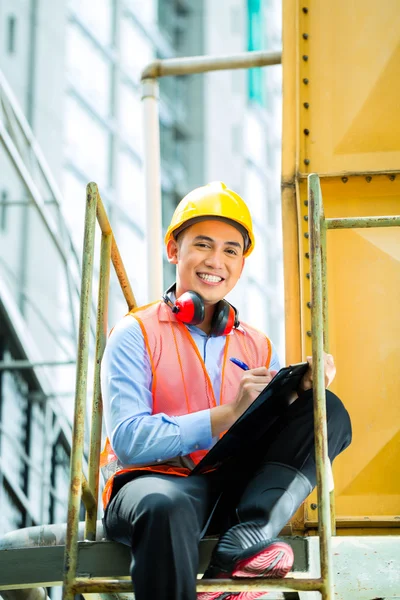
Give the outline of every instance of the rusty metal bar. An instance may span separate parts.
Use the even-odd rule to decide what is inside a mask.
[[[97,502],[94,494],[83,472],[82,473],[82,479],[81,483],[82,489],[82,500],[84,504],[87,511],[91,511],[95,508],[97,508]]]
[[[280,579],[255,578],[251,580],[213,579],[203,579],[197,581],[197,592],[214,591],[228,592],[253,591],[257,590],[266,592],[270,590],[285,591],[323,591],[323,579],[301,578],[286,578]],[[126,579],[111,580],[107,579],[100,580],[96,580],[89,578],[77,578],[72,587],[75,594],[96,593],[123,593],[132,592],[133,588],[131,581]]]
[[[156,60],[147,65],[142,72],[140,80],[151,79],[168,76],[177,76],[221,70],[240,69],[246,69],[254,67],[258,67],[281,64],[282,60],[282,53],[279,51],[270,52],[262,51],[252,51],[233,55],[211,56],[198,56],[177,58],[160,60]]]
[[[329,459],[328,455],[324,366],[323,357],[323,293],[322,272],[321,223],[323,219],[321,190],[318,176],[312,173],[308,178],[308,185],[310,232],[310,247],[312,306],[311,310],[312,332],[312,359],[314,406],[314,417],[319,517],[319,538],[321,569],[321,576],[324,583],[322,591],[323,600],[333,600],[334,596],[333,567],[331,544],[331,526],[330,503],[327,466]]]
[[[108,318],[108,306],[110,271],[111,248],[113,236],[111,232],[102,234],[100,257],[100,270],[98,292],[95,362],[90,443],[88,466],[89,487],[93,494],[95,501],[94,506],[87,507],[85,523],[85,539],[95,540],[96,534],[99,482],[99,465],[101,445],[101,436],[103,409],[101,393],[100,376],[100,366],[106,342]]]
[[[400,226],[400,216],[371,216],[367,217],[337,218],[326,219],[326,225],[327,229],[339,229],[360,228],[389,227]]]
[[[321,227],[320,231],[321,241],[321,269],[322,291],[322,304],[323,326],[323,339],[325,352],[329,353],[329,334],[328,311],[328,293],[327,270],[327,233],[326,220],[324,214],[324,209],[321,201]],[[336,535],[336,521],[335,498],[335,489],[333,488],[330,492],[330,514],[332,535]]]
[[[82,461],[84,446],[84,426],[87,385],[91,296],[94,250],[96,213],[98,190],[96,184],[90,183],[86,189],[86,205],[84,238],[82,262],[82,276],[80,302],[79,332],[74,413],[70,468],[70,483],[68,505],[67,529],[64,564],[64,575],[63,596],[64,600],[73,600],[73,594],[71,586],[76,576],[77,558],[77,548],[80,504],[81,500],[82,466]]]
[[[111,235],[112,239],[111,246],[111,259],[123,293],[127,303],[129,310],[131,310],[137,306],[137,303],[128,278],[120,253],[113,234],[112,229],[103,204],[100,195],[98,195],[97,211],[97,219],[103,234],[106,235]]]

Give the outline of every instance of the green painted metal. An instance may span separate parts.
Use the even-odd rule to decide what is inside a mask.
[[[71,449],[70,478],[66,543],[64,565],[64,579],[63,596],[64,600],[73,600],[73,594],[71,586],[75,579],[77,560],[77,548],[80,502],[81,502],[82,462],[84,443],[84,426],[87,383],[91,297],[95,232],[96,210],[98,191],[96,184],[90,183],[86,189],[86,205],[82,268],[82,277],[80,303],[79,333],[73,429],[73,441]]]
[[[344,218],[334,218],[326,219],[326,227],[329,229],[337,229],[360,228],[389,227],[400,226],[400,216],[370,216],[368,217]]]
[[[318,176],[312,173],[308,178],[310,237],[311,283],[311,304],[312,340],[314,407],[314,416],[318,496],[319,518],[319,535],[321,570],[321,576],[323,581],[322,594],[323,600],[333,600],[334,596],[333,566],[331,544],[331,525],[330,502],[327,465],[329,460],[327,445],[327,434],[323,345],[323,295],[321,239],[321,224],[323,220],[321,189]]]
[[[89,540],[95,540],[96,534],[97,513],[99,489],[99,462],[101,447],[101,436],[103,409],[102,402],[100,380],[100,369],[101,361],[106,343],[109,287],[112,237],[111,233],[107,235],[103,233],[101,242],[100,263],[100,270],[98,294],[95,364],[94,375],[94,383],[90,441],[88,469],[89,487],[93,494],[95,501],[95,505],[87,509],[86,515],[85,538]]]

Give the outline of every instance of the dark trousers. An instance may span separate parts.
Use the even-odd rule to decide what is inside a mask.
[[[208,531],[221,533],[236,522],[235,516],[240,515],[241,522],[253,518],[255,507],[262,505],[263,485],[271,485],[263,477],[263,465],[272,461],[291,466],[303,473],[314,487],[316,482],[312,391],[307,391],[287,408],[268,431],[266,438],[260,439],[249,455],[243,455],[237,460],[234,469],[203,475],[184,477],[154,474],[143,474],[129,479],[121,479],[117,488],[121,486],[108,505],[104,519],[105,528],[108,538],[130,545],[132,552],[131,574],[137,600],[196,600],[195,585],[199,559],[198,544],[216,506]],[[351,427],[349,415],[338,397],[327,390],[328,455],[331,461],[351,443]]]

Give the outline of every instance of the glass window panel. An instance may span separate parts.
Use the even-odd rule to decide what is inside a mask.
[[[262,284],[267,279],[269,279],[269,275],[267,271],[267,256],[268,252],[267,247],[267,240],[264,232],[255,228],[254,231],[256,242],[254,250],[246,262],[245,272],[247,276],[250,276]]]
[[[83,22],[96,36],[104,45],[111,45],[112,39],[113,17],[113,0],[96,0],[95,4],[93,0],[70,0],[70,4],[73,10]]]
[[[1,454],[4,470],[9,478],[11,483],[23,487],[24,483],[24,477],[25,463],[20,453],[24,448],[26,436],[27,420],[27,410],[28,402],[25,396],[27,390],[27,386],[23,379],[14,372],[3,373],[2,391],[3,395],[2,402],[2,426],[4,431],[1,437]]]
[[[122,256],[129,280],[130,281],[139,305],[145,303],[145,291],[147,287],[147,271],[146,248],[145,240],[139,238],[134,230],[127,224],[121,220],[116,227],[116,238]]]
[[[248,0],[248,51],[255,51],[262,50],[265,44],[263,26],[263,17],[261,7],[262,3],[261,0]],[[264,104],[264,69],[258,68],[248,70],[248,94],[250,99],[260,104]]]
[[[145,226],[145,202],[144,179],[144,175],[143,171],[136,161],[129,156],[125,152],[120,152],[118,159],[118,194],[117,203],[129,217],[137,224],[140,229],[144,230]]]
[[[24,526],[24,517],[13,498],[9,490],[5,487],[3,482],[3,486],[1,490],[0,489],[1,501],[0,536],[1,535],[7,532],[19,529]]]
[[[129,19],[123,19],[121,25],[121,60],[122,64],[127,70],[132,78],[139,82],[141,70],[154,58],[154,52],[152,44],[149,38]]]
[[[43,485],[42,471],[44,454],[44,418],[43,409],[37,404],[33,404],[31,413],[30,446],[29,454],[31,459],[38,469],[30,468],[28,472],[28,496],[31,502],[31,510],[37,520],[39,520]]]
[[[77,169],[87,177],[87,181],[94,181],[99,184],[100,189],[107,186],[108,182],[109,164],[109,136],[108,131],[97,122],[78,102],[73,96],[67,96],[66,103],[66,134],[67,154],[69,161],[76,165]]]
[[[165,1],[153,0],[146,0],[144,3],[143,0],[126,0],[127,5],[140,19],[142,23],[148,24],[152,23],[156,20],[157,14],[157,4],[163,6],[170,3]]]
[[[54,448],[55,455],[53,479],[56,496],[54,499],[53,515],[54,523],[65,522],[67,515],[67,504],[64,499],[68,498],[69,482],[69,455],[62,443],[58,443]]]
[[[110,106],[111,64],[103,57],[88,37],[86,37],[76,25],[70,24],[68,29],[67,46],[67,67],[73,83],[95,110],[105,117],[109,116]]]
[[[267,192],[263,181],[258,171],[252,166],[250,164],[246,171],[245,198],[250,210],[254,222],[259,223],[264,223],[267,216]]]
[[[122,84],[120,88],[119,105],[120,111],[121,127],[122,131],[139,155],[143,155],[143,130],[142,107],[139,94],[134,91],[126,85]]]
[[[267,137],[265,134],[264,129],[260,121],[259,116],[252,111],[247,111],[246,120],[244,129],[245,139],[245,153],[253,162],[261,167],[263,167],[265,163],[267,151]],[[276,126],[275,119],[271,119],[271,126],[278,127],[277,131],[279,131],[279,125]],[[268,139],[272,136],[269,130]]]
[[[81,250],[83,242],[85,207],[85,201],[86,193],[84,184],[74,176],[71,171],[65,169],[64,174],[63,196],[64,202],[63,213],[72,236],[75,247],[78,251],[78,256],[81,257]],[[69,297],[64,297],[66,303]]]

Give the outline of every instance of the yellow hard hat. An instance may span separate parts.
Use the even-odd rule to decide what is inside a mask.
[[[175,237],[176,233],[182,231],[184,224],[190,225],[189,221],[193,221],[203,220],[203,217],[217,218],[232,221],[240,226],[240,230],[248,234],[248,241],[245,245],[244,252],[245,257],[249,256],[253,249],[255,243],[250,212],[244,201],[238,194],[231,190],[222,182],[213,182],[204,186],[195,189],[185,196],[180,202],[175,210],[164,239],[166,246],[170,239]]]

